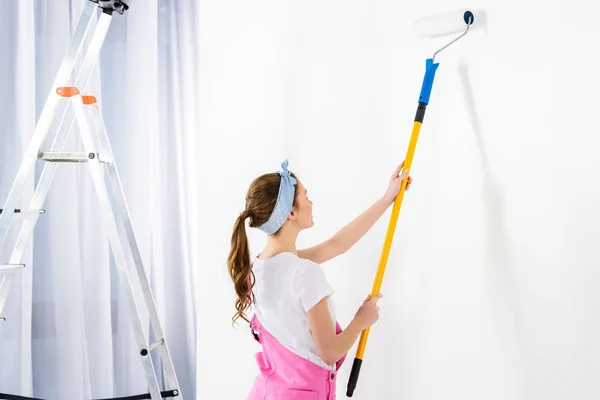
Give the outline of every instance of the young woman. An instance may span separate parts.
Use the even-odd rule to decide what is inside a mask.
[[[282,163],[282,171],[263,175],[253,181],[246,195],[246,207],[235,223],[228,260],[228,267],[237,296],[233,321],[241,318],[249,322],[255,338],[263,347],[256,356],[259,372],[247,400],[334,400],[337,373],[348,352],[363,330],[378,320],[379,309],[376,303],[382,296],[381,294],[366,299],[344,331],[336,321],[335,305],[330,296],[335,292],[328,282],[319,264],[346,252],[368,231],[394,201],[400,189],[402,180],[407,179],[407,190],[412,181],[407,172],[400,174],[404,163],[400,164],[391,177],[388,188],[381,198],[327,241],[310,248],[299,250],[295,246],[299,232],[313,226],[312,204],[302,183],[288,169],[287,160]],[[266,247],[256,258],[251,259],[245,228],[245,220],[249,218],[249,226],[264,231],[268,236]],[[245,313],[251,306],[255,311],[250,321]]]

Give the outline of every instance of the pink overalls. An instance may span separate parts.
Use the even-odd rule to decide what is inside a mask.
[[[336,382],[337,374],[347,355],[344,355],[336,364],[336,370],[332,371],[315,364],[308,360],[297,355],[285,347],[264,328],[256,316],[251,319],[251,328],[255,338],[262,346],[262,352],[256,353],[255,357],[260,371],[257,377],[247,400],[336,400]],[[336,321],[336,330],[338,334],[343,330]]]

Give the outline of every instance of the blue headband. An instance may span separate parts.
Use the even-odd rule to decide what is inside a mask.
[[[297,182],[295,178],[291,176],[289,171],[287,170],[288,164],[288,160],[284,160],[281,164],[283,170],[278,173],[281,177],[278,197],[273,211],[268,221],[257,228],[261,230],[269,235],[273,234],[279,230],[286,220],[290,213],[292,208],[295,192],[295,188],[294,186]]]

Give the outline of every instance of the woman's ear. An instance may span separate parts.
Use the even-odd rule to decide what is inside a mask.
[[[292,210],[291,210],[289,215],[287,219],[291,220],[295,220],[297,218],[295,210],[295,207],[292,207]]]

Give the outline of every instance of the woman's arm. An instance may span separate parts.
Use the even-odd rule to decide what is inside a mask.
[[[362,330],[375,323],[379,317],[379,308],[375,303],[382,297],[380,294],[370,299],[366,299],[347,328],[338,334],[336,334],[331,315],[328,306],[326,297],[309,310],[307,314],[309,326],[320,358],[328,365],[332,365],[342,358],[351,348],[358,338]]]
[[[408,170],[401,174],[400,173],[404,165],[403,161],[394,172],[391,177],[388,188],[384,196],[373,204],[365,211],[345,226],[329,239],[315,246],[305,249],[299,250],[297,255],[301,258],[309,259],[317,263],[321,264],[347,251],[363,237],[372,227],[394,201],[400,190],[402,181],[408,177],[406,191],[412,182],[412,178],[408,174]]]
[[[389,206],[388,201],[382,198],[373,204],[365,211],[345,226],[329,239],[315,246],[305,249],[299,250],[297,255],[301,258],[309,259],[317,263],[321,264],[347,251],[370,230],[375,223],[383,214]]]

